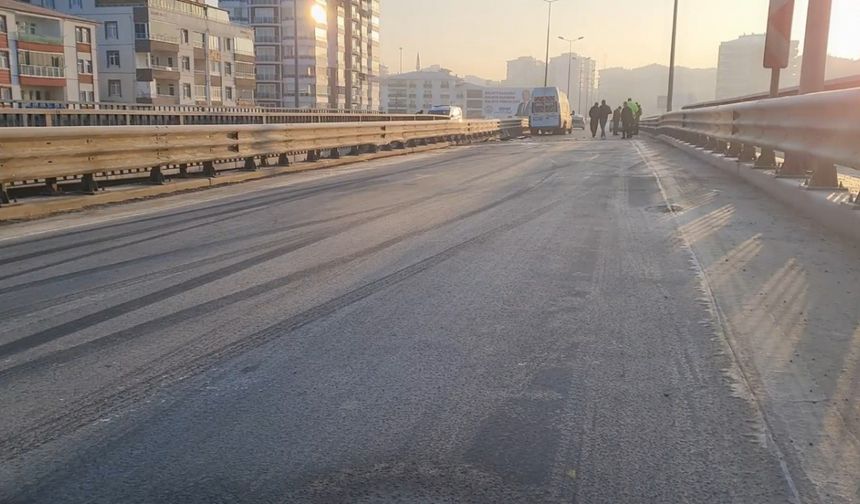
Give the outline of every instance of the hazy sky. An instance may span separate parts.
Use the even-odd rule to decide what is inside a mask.
[[[545,51],[547,6],[542,0],[382,0],[382,60],[395,74],[399,69],[399,47],[403,47],[403,71],[414,70],[416,53],[420,52],[422,66],[440,64],[460,74],[474,74],[491,79],[504,79],[506,60],[527,54],[543,60]],[[596,58],[600,68],[608,66],[636,67],[656,62],[667,64],[671,29],[672,0],[558,0],[553,6],[550,55],[557,55],[567,50],[568,44],[557,39],[560,34],[572,38],[585,35],[584,40],[575,44],[574,51]],[[764,33],[769,0],[680,0],[677,64],[694,67],[716,67],[719,43],[745,33]],[[860,59],[860,0],[833,0],[833,26],[831,32],[831,54]],[[802,41],[808,0],[796,0],[794,38]]]

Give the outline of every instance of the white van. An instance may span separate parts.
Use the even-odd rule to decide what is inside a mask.
[[[435,115],[446,116],[451,120],[460,121],[463,119],[463,113],[461,107],[457,106],[443,105],[438,106],[434,106],[428,110],[427,114],[431,115]]]
[[[556,87],[544,87],[542,88],[535,88],[532,92],[529,121],[532,135],[547,134],[569,134],[572,130],[572,117],[568,97]]]

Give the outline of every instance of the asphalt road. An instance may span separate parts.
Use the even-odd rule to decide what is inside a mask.
[[[62,223],[81,227],[16,238],[27,226],[7,230],[0,255],[0,503],[452,502],[525,503],[754,503],[817,502],[823,495],[780,429],[767,402],[749,392],[742,359],[729,349],[719,313],[719,292],[704,280],[711,272],[696,251],[703,226],[684,229],[682,205],[668,213],[674,175],[658,173],[669,148],[644,140],[579,141],[551,138],[457,148],[303,178],[279,177],[279,187],[235,186],[198,202],[190,195],[139,204],[140,213],[114,221],[83,214],[63,218]],[[691,170],[692,160],[671,170]]]

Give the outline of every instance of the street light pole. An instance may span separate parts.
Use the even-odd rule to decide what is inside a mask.
[[[675,64],[676,42],[677,31],[678,11],[678,5],[679,1],[675,0],[674,4],[673,25],[672,34],[669,73],[669,77],[667,101],[667,112],[671,112],[673,108],[674,82],[675,74]]]
[[[571,69],[573,57],[572,56],[572,50],[573,44],[577,41],[584,39],[584,35],[574,39],[568,39],[562,36],[558,36],[559,39],[569,43],[568,62],[567,88],[567,95],[569,100],[570,98]]]
[[[298,19],[298,0],[293,1],[294,40],[295,44],[294,51],[294,104],[296,109],[300,108],[299,87],[299,48]]]
[[[550,36],[551,24],[552,4],[559,0],[544,0],[548,5],[548,15],[547,30],[546,45],[545,68],[545,72],[544,87],[547,87],[548,83],[548,77],[549,55]]]

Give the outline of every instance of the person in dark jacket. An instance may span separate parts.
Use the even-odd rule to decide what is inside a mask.
[[[613,112],[612,119],[612,132],[614,136],[618,136],[622,115],[622,107],[620,106]]]
[[[601,138],[605,140],[607,136],[605,130],[609,117],[613,112],[611,106],[607,105],[605,100],[602,100],[599,110],[600,114],[599,114],[601,133]]]
[[[628,103],[624,103],[622,111],[622,124],[623,138],[626,139],[632,138],[633,129],[634,123],[634,114]]]
[[[594,105],[589,111],[590,123],[590,127],[592,134],[592,138],[596,138],[597,132],[598,127],[600,119],[600,106],[596,101]]]

